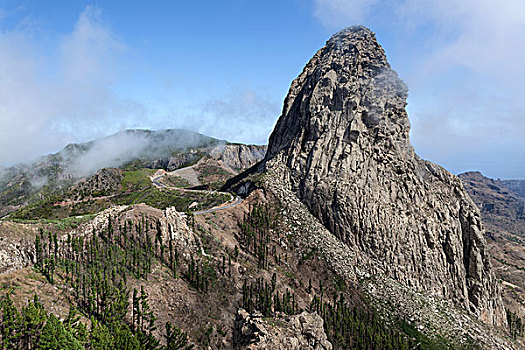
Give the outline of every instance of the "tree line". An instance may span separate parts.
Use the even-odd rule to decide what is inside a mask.
[[[58,280],[71,287],[74,300],[80,311],[91,319],[92,329],[101,331],[108,342],[121,342],[122,336],[131,347],[115,347],[119,349],[161,349],[159,340],[153,336],[156,319],[149,306],[147,295],[142,287],[139,292],[135,289],[130,293],[129,285],[133,281],[147,280],[154,264],[159,262],[169,268],[176,279],[178,274],[179,254],[171,236],[163,240],[160,222],[152,222],[143,217],[135,223],[130,220],[125,220],[116,225],[114,218],[109,217],[105,228],[92,231],[91,235],[73,237],[69,234],[59,238],[56,233],[40,230],[35,241],[36,262],[34,268],[43,274],[50,283],[54,283]],[[170,349],[185,349],[188,344],[187,335],[179,330],[176,326],[165,324],[166,340]],[[86,349],[99,348],[86,343],[82,343]],[[127,316],[131,309],[131,323]],[[129,306],[130,294],[132,302]],[[93,336],[98,338],[98,332]],[[134,347],[136,342],[140,347]]]
[[[48,313],[42,304],[36,296],[19,310],[14,305],[9,291],[0,296],[0,350],[19,350],[101,350],[105,349],[140,350],[189,350],[194,348],[189,342],[186,334],[177,327],[168,322],[165,326],[164,345],[160,345],[160,341],[151,334],[153,330],[150,321],[155,318],[150,312],[147,305],[147,296],[142,289],[139,298],[139,304],[134,312],[138,312],[142,316],[135,318],[142,326],[135,323],[130,327],[123,319],[115,319],[110,322],[103,322],[92,316],[89,326],[82,322],[80,315],[75,307],[70,308],[68,315],[62,320],[52,313]]]

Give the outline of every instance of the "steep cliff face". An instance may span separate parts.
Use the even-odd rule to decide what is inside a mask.
[[[487,254],[484,231],[479,212],[464,189],[460,180],[439,166],[420,159],[409,142],[409,123],[406,110],[407,87],[390,67],[383,50],[370,30],[360,26],[348,28],[334,35],[321,50],[317,52],[291,86],[282,113],[271,136],[265,161],[266,169],[286,166],[282,178],[320,221],[356,254],[358,263],[373,274],[385,274],[416,290],[426,291],[454,302],[488,323],[503,324],[505,320],[500,294]]]
[[[506,187],[506,181],[493,179],[486,177],[479,172],[467,172],[459,175],[466,190],[480,210],[486,229],[487,242],[495,275],[502,283],[502,297],[505,308],[517,314],[521,317],[525,317],[525,199],[515,192]]]
[[[231,144],[226,145],[221,145],[217,146],[210,151],[211,157],[217,160],[222,160],[224,164],[237,171],[244,170],[249,168],[264,159],[267,148],[265,145],[253,145]]]

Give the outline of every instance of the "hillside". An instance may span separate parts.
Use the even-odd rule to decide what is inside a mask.
[[[497,277],[503,281],[503,299],[507,308],[521,317],[525,317],[525,218],[524,214],[525,200],[510,188],[507,181],[496,180],[488,178],[477,172],[468,172],[459,175],[467,190],[474,201],[481,211],[483,221],[486,227],[488,247],[492,258],[492,263]]]
[[[218,162],[217,169],[225,166],[235,173],[252,165],[263,158],[266,146],[235,145],[190,131],[169,129],[160,131],[138,130],[127,130],[104,138],[81,144],[71,144],[55,154],[47,155],[30,164],[21,164],[5,169],[0,175],[0,218],[24,206],[42,201],[64,200],[69,196],[68,191],[76,190],[76,184],[81,180],[85,180],[101,169],[117,167],[122,170],[129,171],[144,169],[162,169],[171,171],[194,164],[205,156]]]
[[[11,169],[2,186],[5,212],[0,229],[0,342],[16,349],[249,349],[523,349],[522,328],[516,327],[519,318],[508,318],[501,296],[501,284],[494,274],[479,210],[465,190],[461,181],[439,166],[420,159],[410,145],[408,116],[405,111],[407,88],[387,62],[385,53],[370,30],[360,26],[339,31],[317,52],[291,86],[267,149],[263,146],[236,145],[180,131],[126,131],[102,141],[71,146],[37,164]],[[39,171],[31,169],[45,169],[47,185],[39,189],[27,180]],[[114,146],[134,144],[113,154]]]
[[[525,180],[502,180],[503,184],[508,188],[513,191],[520,196],[520,197],[525,198]]]

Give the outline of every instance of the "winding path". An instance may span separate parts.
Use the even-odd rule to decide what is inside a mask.
[[[241,203],[242,203],[243,199],[239,196],[235,197],[230,193],[226,192],[213,191],[205,190],[195,190],[183,188],[180,188],[172,186],[168,186],[158,181],[167,174],[163,170],[159,175],[160,169],[155,175],[150,178],[154,186],[165,189],[174,190],[182,192],[193,193],[219,194],[226,195],[230,195],[230,200],[218,206],[213,207],[208,209],[197,211],[191,212],[195,215],[200,215],[210,213],[235,207]]]

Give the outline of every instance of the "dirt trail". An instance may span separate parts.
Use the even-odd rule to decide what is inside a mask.
[[[193,212],[193,215],[200,215],[227,209],[232,208],[240,204],[244,200],[240,197],[234,197],[231,193],[225,192],[214,191],[206,190],[196,190],[176,187],[172,186],[168,186],[160,182],[160,179],[167,174],[172,174],[177,171],[181,171],[190,168],[194,171],[193,168],[198,165],[200,161],[198,163],[189,167],[176,170],[176,171],[168,173],[162,169],[157,171],[154,175],[150,177],[151,180],[154,186],[158,188],[166,189],[189,193],[221,194],[230,196],[230,199],[226,202],[212,208],[207,209]]]

